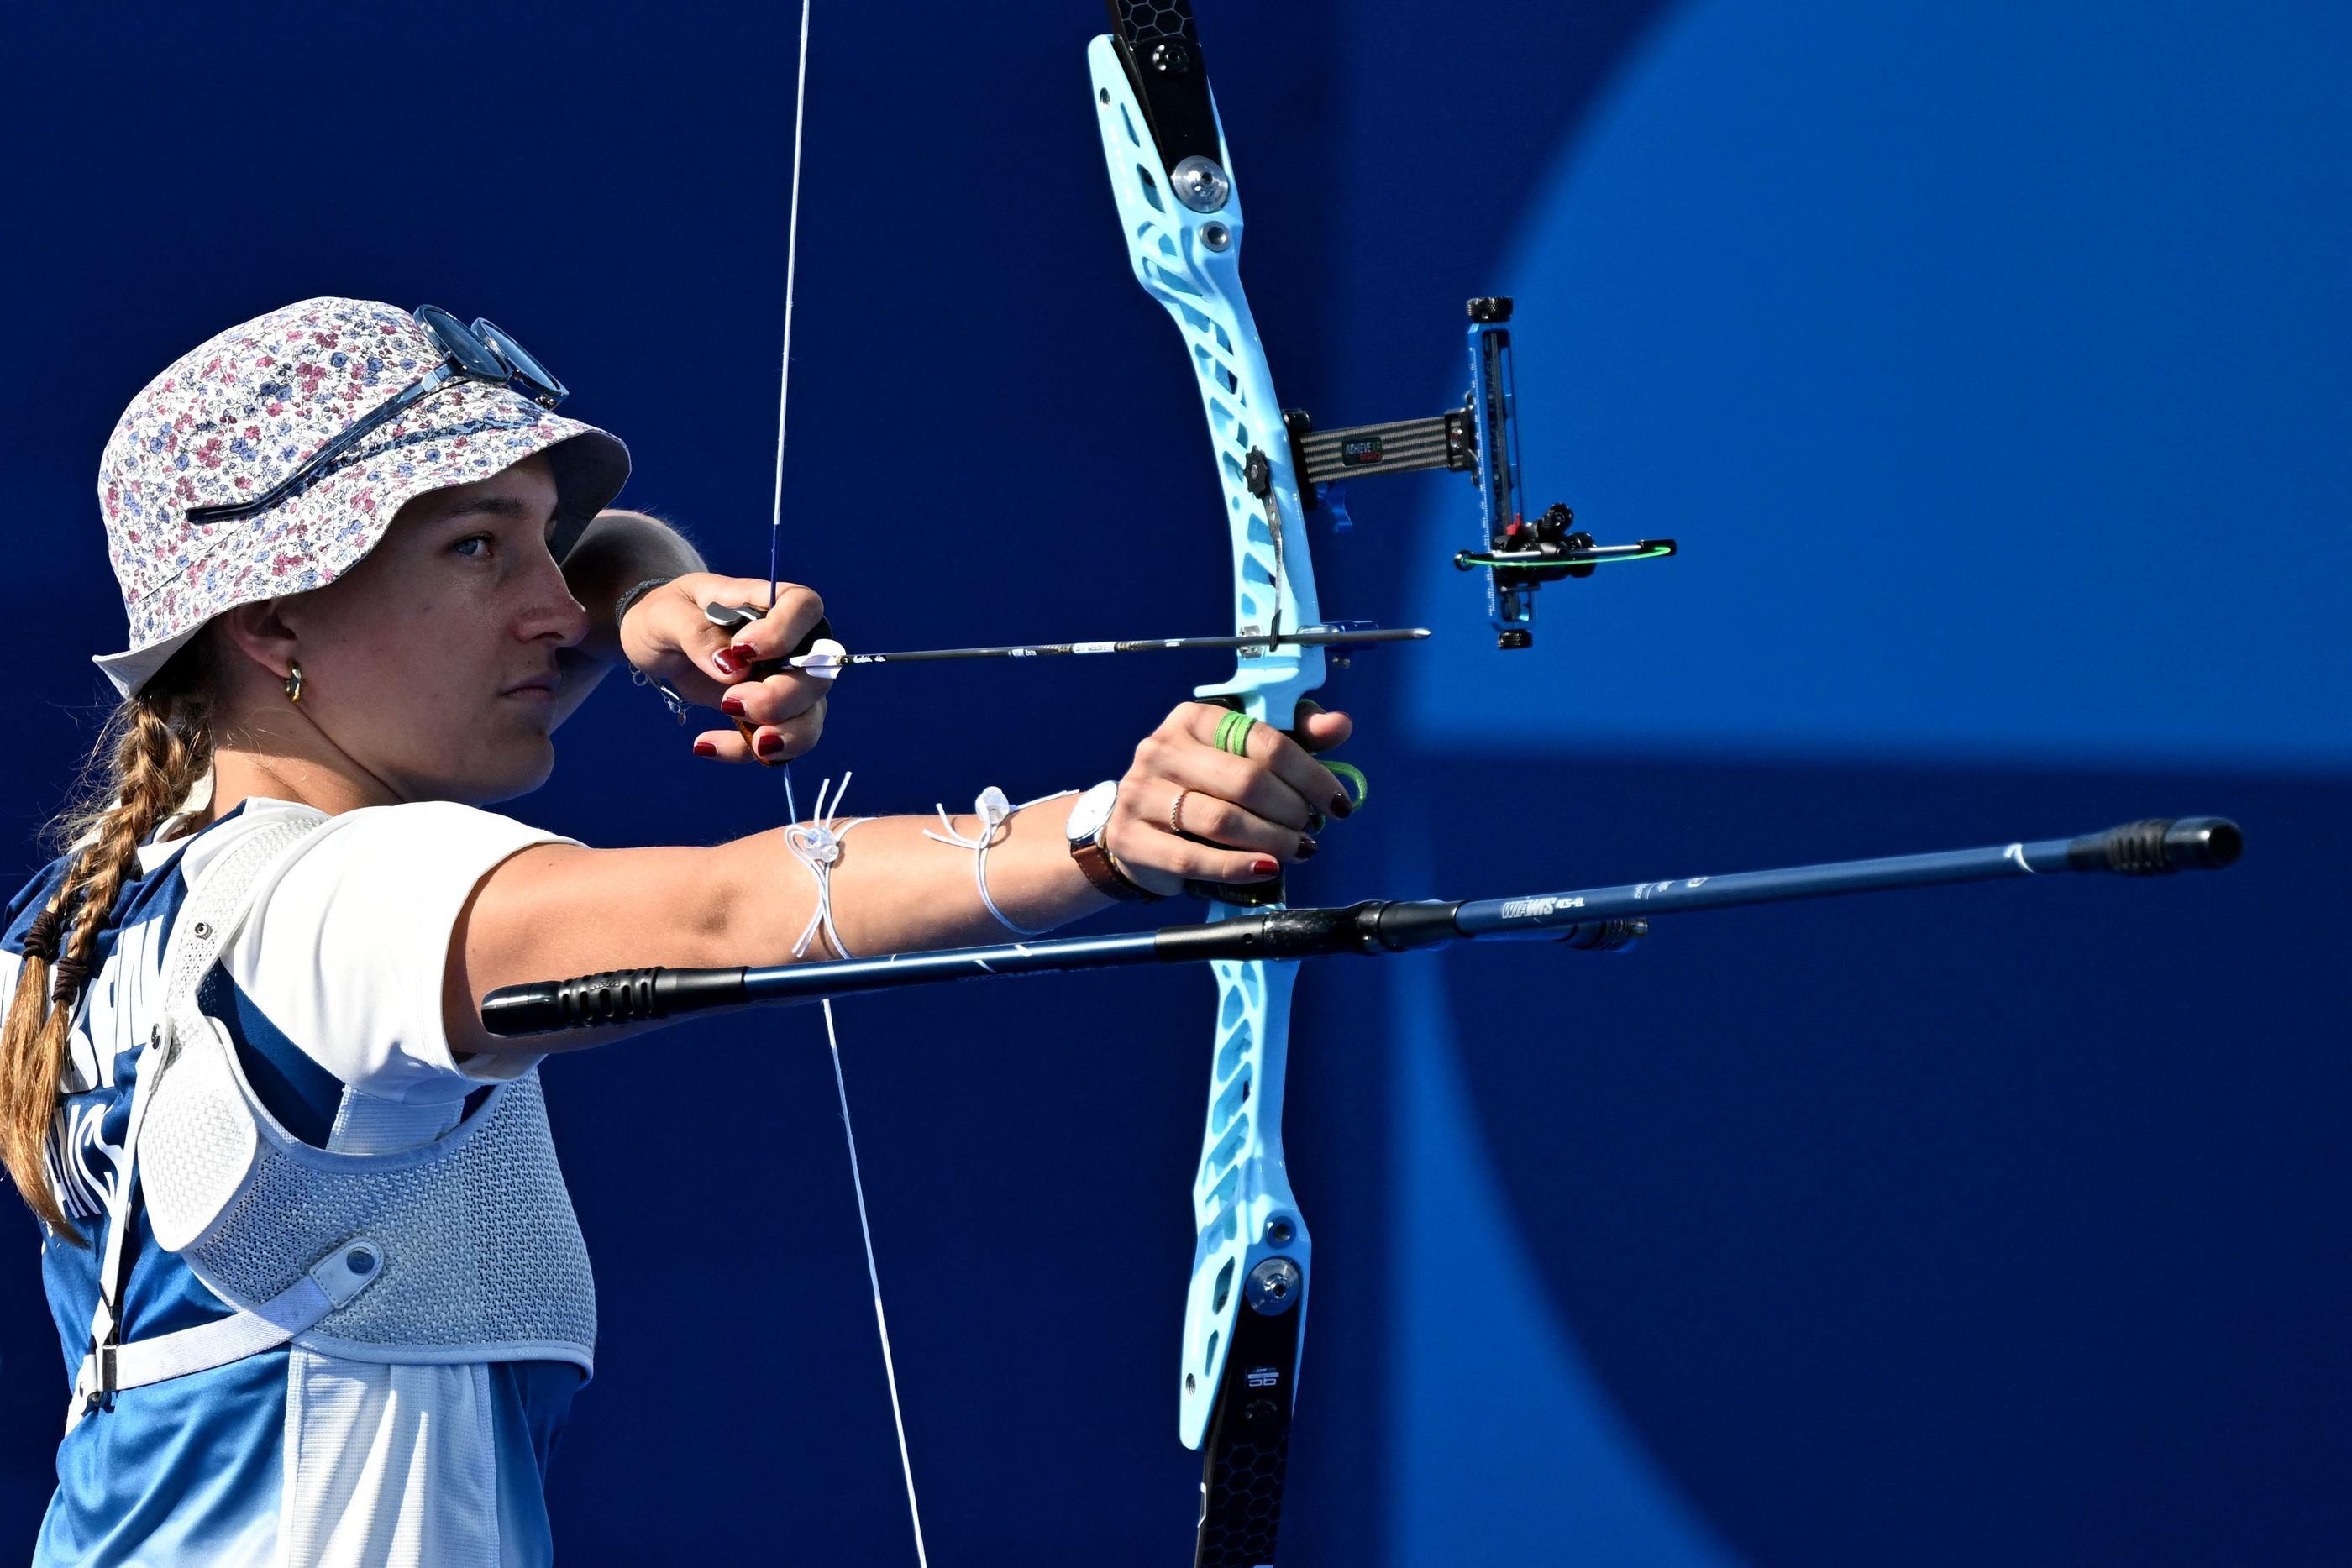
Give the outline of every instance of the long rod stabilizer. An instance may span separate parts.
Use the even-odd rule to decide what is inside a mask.
[[[1270,960],[1402,952],[1477,938],[1549,939],[1586,949],[1622,950],[1645,934],[1652,915],[2025,876],[2088,872],[2139,876],[2227,867],[2242,852],[2243,832],[2226,818],[2141,821],[2094,834],[1964,850],[1472,901],[1370,901],[1342,907],[1274,909],[1237,918],[1138,933],[1009,943],[833,962],[715,969],[639,968],[499,988],[482,1004],[484,1027],[500,1038],[637,1023],[755,1003],[796,1003],[971,978],[1209,960]]]

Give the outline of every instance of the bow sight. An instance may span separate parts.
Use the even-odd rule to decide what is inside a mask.
[[[1509,325],[1513,302],[1507,296],[1470,299],[1468,341],[1471,384],[1462,407],[1433,417],[1318,432],[1306,410],[1287,410],[1284,417],[1307,510],[1328,509],[1336,530],[1351,528],[1344,486],[1354,477],[1440,468],[1470,474],[1480,498],[1479,548],[1455,554],[1458,570],[1486,570],[1489,617],[1503,650],[1532,646],[1533,593],[1542,583],[1591,575],[1600,563],[1665,558],[1677,552],[1674,539],[1643,539],[1631,545],[1600,546],[1590,533],[1575,529],[1573,510],[1555,502],[1530,523],[1521,516],[1521,485]]]

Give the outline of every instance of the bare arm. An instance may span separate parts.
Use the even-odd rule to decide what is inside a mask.
[[[499,986],[648,965],[685,967],[787,964],[816,909],[815,880],[791,853],[781,828],[711,848],[590,849],[549,845],[528,850],[498,867],[477,889],[453,946],[446,1009],[452,1048],[470,1051],[598,1043],[621,1031],[572,1034],[554,1040],[500,1041],[480,1031],[478,998]],[[1004,933],[981,904],[972,880],[971,852],[921,838],[937,819],[906,816],[866,821],[847,832],[830,878],[835,920],[848,951],[860,956],[984,941]],[[1108,904],[1071,862],[1062,832],[1070,800],[1061,799],[1016,815],[992,844],[988,863],[990,893],[1011,918],[1032,929],[1056,925]],[[812,961],[838,956],[820,932],[804,954]],[[975,821],[962,818],[958,831],[975,832]]]
[[[501,986],[645,966],[688,967],[787,964],[816,909],[815,883],[775,829],[711,848],[592,849],[548,844],[516,854],[482,879],[453,934],[443,1003],[452,1049],[467,1053],[600,1043],[633,1031],[605,1030],[520,1042],[495,1040],[480,1029],[478,1000]],[[1137,882],[1165,894],[1192,878],[1228,883],[1260,881],[1315,852],[1308,827],[1347,805],[1338,779],[1300,746],[1268,727],[1255,730],[1246,758],[1217,750],[1213,737],[1222,709],[1182,704],[1138,747],[1104,840]],[[937,818],[905,816],[870,820],[847,831],[831,877],[834,918],[849,952],[866,956],[985,941],[1004,935],[974,888],[971,852],[922,837]],[[1071,859],[1064,830],[1072,802],[1065,798],[1022,811],[1001,830],[987,861],[990,894],[1009,918],[1032,930],[1055,926],[1108,905]],[[1303,721],[1318,747],[1339,744],[1350,728],[1344,715],[1316,713]],[[1184,837],[1169,831],[1175,794],[1185,790]],[[811,961],[837,956],[819,935],[803,956]],[[976,833],[976,821],[956,819],[959,833]]]
[[[648,580],[677,577],[707,570],[694,548],[670,526],[644,513],[611,508],[593,518],[562,562],[568,588],[589,614],[589,632],[577,646],[562,650],[558,655],[559,686],[556,695],[556,724],[566,719],[623,657],[614,610],[618,599],[635,584]]]

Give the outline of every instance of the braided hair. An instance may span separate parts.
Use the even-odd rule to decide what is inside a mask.
[[[173,658],[145,686],[118,705],[89,756],[77,800],[52,825],[51,833],[71,857],[63,883],[26,931],[21,970],[0,1031],[0,1161],[37,1218],[79,1246],[87,1242],[64,1216],[51,1176],[47,1152],[74,1017],[93,969],[97,942],[119,894],[136,869],[138,849],[174,812],[210,769],[215,746],[209,638],[200,637]]]

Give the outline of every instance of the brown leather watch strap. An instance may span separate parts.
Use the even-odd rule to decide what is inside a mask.
[[[1097,839],[1071,846],[1071,857],[1093,886],[1108,896],[1123,902],[1154,902],[1160,896],[1129,880],[1118,871],[1113,859]]]

